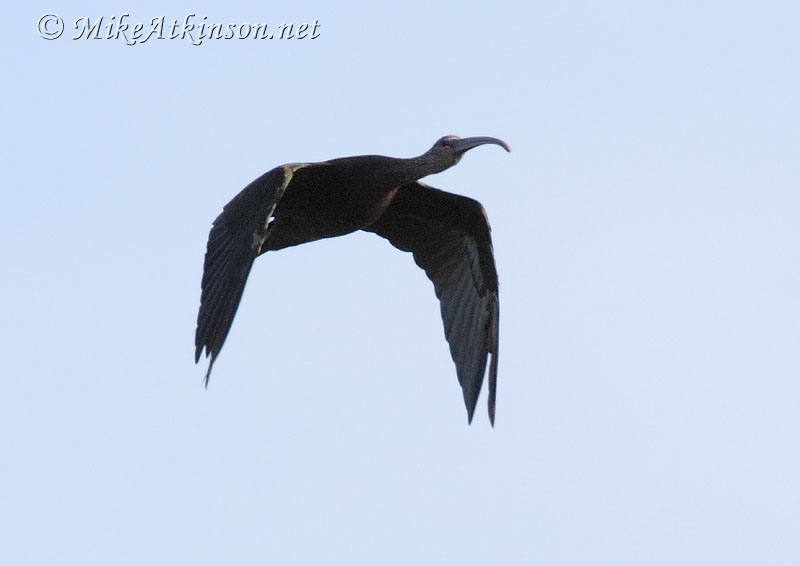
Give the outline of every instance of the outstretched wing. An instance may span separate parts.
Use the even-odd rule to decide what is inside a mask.
[[[415,260],[434,284],[436,294],[440,301],[445,333],[456,368],[468,413],[468,418],[471,422],[484,377],[488,354],[490,354],[488,407],[490,422],[494,424],[498,351],[499,311],[498,279],[493,255],[489,224],[481,203],[469,198],[445,192],[414,181],[402,187],[385,213],[372,225],[365,229],[386,238],[397,248],[412,252]]]
[[[252,182],[227,204],[214,222],[209,235],[205,257],[200,306],[195,337],[195,362],[199,361],[204,348],[210,361],[205,380],[207,386],[213,364],[223,345],[242,296],[245,284],[254,260],[266,236],[269,220],[277,204],[291,179],[294,171],[303,165],[285,165],[271,170]]]

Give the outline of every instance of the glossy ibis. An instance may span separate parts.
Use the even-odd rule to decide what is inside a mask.
[[[347,157],[316,163],[297,163],[278,166],[253,181],[226,205],[210,230],[205,258],[200,308],[197,321],[195,358],[198,362],[204,349],[210,360],[205,384],[229,331],[254,259],[265,252],[362,230],[378,234],[403,251],[409,251],[433,283],[440,304],[445,331],[471,423],[484,375],[490,353],[488,408],[490,421],[494,425],[498,352],[499,307],[498,284],[488,221],[482,205],[473,199],[445,192],[419,182],[421,178],[446,170],[458,162],[466,151],[484,144],[496,144],[510,151],[506,143],[496,138],[444,136],[420,157],[404,159],[373,155]]]

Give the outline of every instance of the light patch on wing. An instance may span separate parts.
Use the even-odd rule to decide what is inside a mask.
[[[254,250],[259,250],[265,241],[267,232],[270,225],[275,219],[273,215],[279,201],[289,184],[293,176],[294,172],[309,165],[309,163],[295,163],[291,164],[286,164],[281,166],[284,174],[283,182],[276,192],[274,203],[267,214],[267,218],[263,226],[263,230],[260,230],[253,234],[253,238],[252,245]]]
[[[255,231],[253,234],[252,246],[254,250],[259,250],[265,241],[268,230],[271,223],[274,219],[273,213],[278,203],[272,205],[267,215],[267,219],[263,226],[263,229]]]
[[[292,179],[295,172],[312,164],[310,163],[294,163],[292,164],[285,164],[281,166],[284,174],[283,182],[277,191],[274,199],[276,203],[279,201]],[[267,216],[270,217],[274,211],[274,207]]]
[[[291,164],[286,164],[282,166],[284,170],[285,174],[285,180],[281,189],[285,190],[291,180],[294,173],[299,170],[305,167],[312,165],[312,163],[293,163]]]

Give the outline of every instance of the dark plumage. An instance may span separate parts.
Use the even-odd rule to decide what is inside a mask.
[[[499,327],[498,283],[488,221],[482,206],[475,200],[436,189],[417,181],[422,177],[442,171],[457,163],[467,150],[485,144],[497,144],[510,151],[503,141],[488,137],[462,138],[447,136],[439,139],[429,151],[417,158],[403,159],[372,155],[334,159],[326,162],[282,165],[257,178],[228,203],[213,224],[208,241],[202,281],[201,304],[197,320],[195,361],[199,361],[204,349],[210,360],[205,384],[228,333],[254,259],[265,252],[362,230],[373,232],[389,240],[396,248],[412,252],[414,259],[432,281],[440,302],[444,327],[471,423],[488,360],[490,354],[488,407],[490,420],[494,425]]]

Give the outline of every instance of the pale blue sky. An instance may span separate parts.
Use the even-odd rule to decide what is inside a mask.
[[[3,9],[2,252],[4,375],[0,409],[0,564],[544,564],[549,565],[800,564],[800,159],[800,12],[794,3],[690,2],[428,3],[197,3],[35,3]],[[206,392],[201,384],[205,366],[193,365],[193,336],[206,236],[221,207],[249,181],[277,164],[367,153],[411,157],[448,134],[498,136],[512,145],[512,154],[490,146],[471,151],[458,166],[425,182],[481,200],[491,218],[501,289],[501,347],[496,429],[489,428],[484,395],[469,427],[431,285],[409,257],[373,235],[358,234],[267,255],[255,263],[240,311]],[[217,22],[320,22],[320,37],[312,41],[154,40],[130,48],[120,40],[42,40],[35,27],[40,16],[109,18],[128,11],[132,22],[197,14]]]

